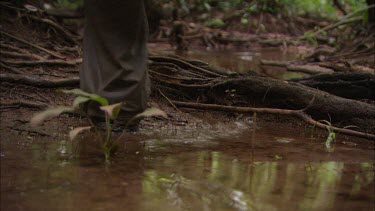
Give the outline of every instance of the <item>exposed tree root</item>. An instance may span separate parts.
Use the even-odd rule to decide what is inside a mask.
[[[74,35],[63,27],[50,19],[46,18],[42,18],[32,15],[25,15],[24,17],[30,18],[36,21],[38,21],[49,25],[56,29],[63,34],[66,39],[70,42],[76,45],[79,44],[79,41],[77,41],[78,37],[75,35]]]
[[[1,31],[1,34],[25,44],[26,44],[35,48],[57,58],[62,59],[63,59],[64,61],[65,57],[57,53],[52,51],[39,46],[35,44],[29,42],[25,40],[15,36],[3,31]]]
[[[9,66],[1,62],[0,63],[0,67],[1,67],[10,71],[16,74],[24,74],[24,73],[16,68],[12,67]]]
[[[24,107],[29,108],[42,109],[46,109],[48,106],[46,104],[42,104],[29,101],[21,100],[17,101],[3,102],[0,102],[1,109],[12,108],[17,108]]]
[[[16,60],[1,60],[5,63],[13,65],[22,66],[28,66],[47,65],[56,65],[71,66],[75,66],[81,63],[82,63],[82,59],[77,59],[73,60],[38,60],[34,61]]]
[[[0,76],[1,82],[4,82],[22,84],[36,87],[45,88],[49,88],[70,87],[75,87],[79,85],[79,78],[77,77],[72,78],[68,79],[54,80],[49,80],[43,79],[36,77],[22,75],[2,73]]]
[[[332,130],[343,134],[355,136],[368,139],[375,140],[375,134],[364,133],[348,129],[336,127],[324,124],[311,118],[310,116],[305,113],[305,109],[299,110],[278,109],[270,108],[263,108],[243,107],[229,106],[210,104],[192,103],[173,101],[174,104],[181,107],[194,108],[198,109],[213,110],[223,111],[228,112],[251,113],[275,114],[278,115],[286,115],[293,116],[309,124],[323,129]]]
[[[342,97],[352,99],[370,99],[375,100],[375,77],[373,74],[365,73],[334,73],[332,74],[325,74],[317,75],[309,77],[297,79],[291,79],[290,81],[296,82],[307,86],[311,87]]]
[[[305,112],[315,119],[327,119],[331,118],[333,124],[358,125],[362,131],[375,131],[375,106],[361,102],[342,98],[314,89],[295,83],[282,81],[260,76],[255,73],[251,75],[226,74],[204,63],[196,60],[192,61],[166,56],[151,56],[150,73],[153,80],[154,84],[158,86],[165,96],[172,100],[181,100],[194,101],[198,98],[200,102],[227,105],[234,105],[278,108],[283,109],[293,109],[298,110],[306,107],[309,103],[309,99],[316,97],[314,104]],[[58,80],[53,81],[27,76],[22,76],[14,74],[1,74],[0,77],[2,81],[6,82],[23,84],[32,86],[49,88],[66,87],[76,87],[80,83],[78,78]],[[191,78],[200,78],[203,80],[194,80]]]
[[[252,75],[226,75],[226,77],[219,77],[204,81],[196,81],[193,83],[185,80],[188,76],[180,64],[174,64],[179,71],[172,71],[158,66],[157,63],[169,63],[161,57],[150,66],[152,71],[151,74],[154,84],[158,86],[169,99],[173,100],[196,101],[211,104],[216,104],[238,106],[266,107],[284,109],[292,109],[299,110],[305,107],[309,104],[309,100],[315,96],[314,104],[309,107],[305,112],[310,115],[315,119],[324,120],[331,120],[333,124],[339,124],[343,127],[349,125],[355,125],[359,126],[361,131],[375,132],[375,106],[361,102],[342,98],[314,89],[295,83],[282,81],[260,76],[254,72]],[[152,73],[154,72],[163,73],[163,75]],[[202,76],[207,73],[201,73]],[[194,72],[199,75],[198,71]]]
[[[12,50],[12,53],[15,53],[19,52],[20,56],[23,57],[30,58],[38,60],[45,60],[45,58],[36,54],[33,54],[24,49],[18,48],[18,47],[14,45],[10,45],[5,43],[1,43],[0,46],[2,49],[7,49]],[[5,55],[6,57],[6,54],[4,54],[4,50],[3,50],[2,51],[2,55]]]
[[[280,108],[285,109],[293,109],[297,110],[305,107],[309,104],[309,100],[315,96],[315,101],[306,112],[314,118],[319,120],[331,118],[332,123],[339,123],[344,126],[351,125],[356,125],[360,127],[362,131],[375,132],[375,106],[354,100],[345,99],[316,89],[310,88],[300,84],[256,76],[249,77],[233,78],[214,85],[210,89],[203,93],[206,98],[205,103],[211,103],[225,105],[239,105],[243,106]]]
[[[159,61],[171,63],[175,64],[179,66],[183,69],[189,69],[189,68],[195,71],[202,73],[200,74],[205,73],[210,76],[217,77],[225,77],[225,75],[217,72],[214,72],[206,68],[203,68],[199,66],[195,65],[190,62],[188,62],[178,58],[169,57],[161,56],[150,56],[149,59],[156,62],[161,62]]]

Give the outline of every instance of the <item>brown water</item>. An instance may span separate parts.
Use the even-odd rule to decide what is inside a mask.
[[[287,79],[305,76],[301,73],[289,72],[282,68],[266,66],[261,67],[259,64],[261,59],[265,60],[284,61],[292,61],[301,58],[308,50],[304,48],[290,47],[288,49],[274,48],[255,48],[250,51],[235,52],[226,50],[215,50],[209,51],[193,50],[186,52],[176,52],[165,47],[157,45],[150,45],[149,47],[151,52],[154,51],[169,54],[176,54],[185,58],[198,59],[206,62],[214,66],[223,68],[232,71],[240,73],[246,73],[252,70],[252,71],[261,72],[274,78],[283,79]]]
[[[335,144],[333,152],[328,152],[324,144],[324,138],[310,139],[303,129],[294,129],[275,125],[263,126],[256,131],[251,128],[251,124],[241,121],[191,127],[146,129],[137,134],[131,134],[121,141],[120,148],[111,165],[104,165],[99,145],[88,135],[73,143],[62,138],[44,139],[2,137],[1,144],[1,210],[194,210],[374,210],[375,195],[374,191],[374,143],[358,144],[353,140],[338,136],[340,141]]]

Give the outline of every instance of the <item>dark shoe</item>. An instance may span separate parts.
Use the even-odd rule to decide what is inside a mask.
[[[115,119],[113,123],[111,124],[113,133],[114,132],[120,132],[126,129],[127,131],[131,132],[135,132],[139,130],[139,124],[141,120],[142,119],[137,119],[133,120],[132,119],[136,114],[123,111],[125,112],[120,112],[119,116]],[[87,115],[90,119],[94,125],[98,126],[101,129],[106,130],[105,119],[105,115],[103,111],[99,108],[100,106],[101,105],[95,102],[91,101],[90,102],[83,104],[82,109]],[[128,124],[128,123],[131,119],[132,121]]]

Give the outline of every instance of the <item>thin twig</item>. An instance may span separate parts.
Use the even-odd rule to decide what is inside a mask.
[[[335,127],[328,125],[324,124],[313,119],[307,115],[304,111],[304,109],[300,110],[277,109],[275,108],[265,108],[243,107],[228,106],[222,105],[210,104],[192,103],[176,101],[172,101],[175,105],[183,107],[210,110],[215,110],[235,112],[244,113],[254,113],[252,112],[269,114],[284,115],[288,115],[296,117],[311,125],[315,125],[320,128],[325,129],[329,128],[334,131],[349,135],[355,136],[368,139],[375,140],[375,134],[370,134],[348,129]]]
[[[158,88],[155,87],[155,89],[157,89],[160,94],[167,100],[169,104],[179,112],[180,112],[181,116],[185,119],[186,122],[188,122],[188,120],[182,111],[176,107],[172,101]]]

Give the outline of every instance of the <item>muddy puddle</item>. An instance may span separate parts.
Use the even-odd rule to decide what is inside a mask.
[[[161,52],[165,54],[175,54],[184,58],[197,59],[208,63],[211,65],[240,73],[246,73],[252,70],[257,72],[262,73],[274,78],[281,79],[288,79],[302,77],[306,75],[302,73],[292,72],[287,72],[284,68],[272,67],[268,66],[264,69],[259,65],[261,60],[286,61],[290,61],[302,58],[303,56],[307,54],[307,49],[300,47],[290,47],[286,49],[270,47],[268,48],[254,48],[250,51],[240,51],[218,50],[205,51],[192,49],[186,52],[177,52],[170,50],[166,47],[160,46],[156,44],[150,44],[149,47],[151,52]]]
[[[92,136],[88,135],[73,143],[62,138],[46,139],[1,137],[1,210],[352,210],[373,210],[375,197],[374,192],[374,145],[370,143],[362,144],[344,137],[334,145],[332,152],[328,152],[324,144],[324,137],[311,139],[307,131],[274,125],[262,126],[254,132],[250,122],[230,122],[179,128],[156,128],[144,129],[136,134],[129,134],[121,141],[118,152],[110,165],[105,165],[100,154],[100,146]]]

